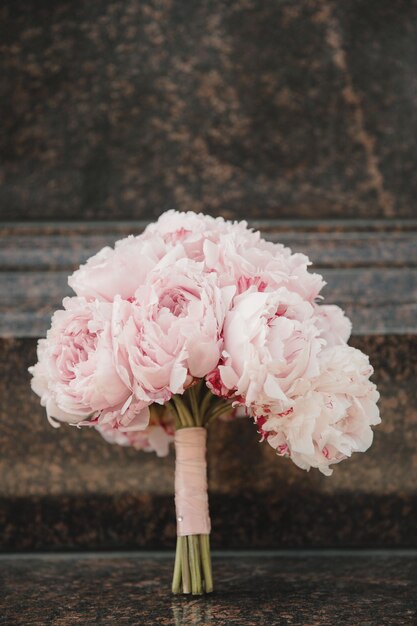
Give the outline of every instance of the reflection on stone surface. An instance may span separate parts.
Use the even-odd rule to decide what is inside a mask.
[[[200,599],[192,601],[188,604],[181,603],[176,600],[172,602],[171,608],[172,608],[173,623],[177,626],[182,626],[186,624],[191,624],[197,626],[208,626],[211,624],[216,624],[216,615],[217,611],[209,604],[206,604],[206,599]]]

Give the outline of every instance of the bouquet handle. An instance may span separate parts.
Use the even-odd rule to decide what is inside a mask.
[[[177,528],[177,543],[172,588],[174,594],[180,593],[197,595],[213,592],[209,534],[211,529],[208,502],[206,452],[206,444],[207,430],[203,427],[185,427],[177,430],[175,434],[175,449],[176,453],[175,476],[175,497]]]

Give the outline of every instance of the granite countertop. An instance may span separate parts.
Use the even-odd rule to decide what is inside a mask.
[[[292,552],[215,554],[213,561],[216,589],[209,597],[176,597],[169,592],[173,557],[170,553],[67,554],[0,556],[0,623],[8,626],[39,625],[46,626],[127,624],[154,625],[242,626],[256,624],[303,626],[372,626],[415,625],[417,621],[417,551]]]

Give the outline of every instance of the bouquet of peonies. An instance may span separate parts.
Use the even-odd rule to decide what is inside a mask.
[[[52,427],[62,423],[95,428],[109,442],[166,455],[172,441],[176,451],[175,488],[177,543],[172,592],[199,594],[213,590],[209,542],[210,526],[206,472],[206,430],[217,418],[232,416],[241,411],[253,421],[259,434],[280,456],[287,457],[302,469],[318,468],[323,474],[331,475],[331,466],[357,452],[366,452],[373,440],[371,426],[380,423],[377,401],[379,394],[369,378],[373,371],[367,356],[347,344],[352,324],[339,307],[317,304],[324,281],[320,275],[308,272],[309,259],[302,254],[293,254],[285,246],[265,241],[244,222],[234,223],[200,214],[168,211],[154,224],[150,224],[140,236],[130,236],[93,256],[68,279],[76,295],[63,300],[63,310],[56,311],[46,338],[38,342],[38,363],[31,368],[33,390],[39,395]]]

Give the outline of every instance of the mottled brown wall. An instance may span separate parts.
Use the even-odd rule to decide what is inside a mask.
[[[227,216],[290,217],[415,217],[415,200],[417,192],[415,136],[417,132],[417,3],[409,0],[283,0],[267,2],[259,0],[185,2],[178,0],[70,1],[4,0],[0,12],[1,59],[0,116],[2,127],[0,139],[0,211],[3,219],[151,219],[167,208],[202,210]]]
[[[254,426],[246,418],[232,423],[219,423],[209,433],[209,482],[214,548],[329,547],[363,546],[384,547],[417,546],[416,522],[417,516],[417,398],[415,380],[417,365],[417,339],[406,335],[392,340],[378,337],[354,340],[354,344],[369,353],[377,372],[375,377],[382,394],[381,407],[384,423],[377,429],[374,445],[366,455],[358,455],[336,467],[332,477],[324,477],[318,471],[303,472],[287,460],[277,457],[268,444],[260,444]],[[125,547],[156,548],[174,547],[175,523],[173,505],[173,454],[166,458],[108,445],[96,432],[64,426],[58,430],[50,428],[35,396],[28,393],[28,375],[24,369],[35,359],[34,340],[1,340],[0,387],[1,409],[0,420],[0,549],[121,548]]]

